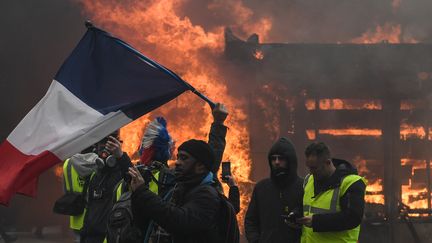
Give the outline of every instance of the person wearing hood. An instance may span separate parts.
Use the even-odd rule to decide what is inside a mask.
[[[253,191],[252,196],[245,218],[245,230],[247,239],[251,243],[292,243],[300,241],[301,232],[301,228],[293,223],[287,223],[285,219],[291,213],[302,212],[303,180],[297,174],[297,159],[295,147],[290,140],[282,137],[272,146],[268,154],[268,161],[271,171],[270,178],[263,179],[257,183]]]
[[[65,160],[63,167],[63,185],[65,193],[83,193],[83,190],[85,190],[85,185],[88,185],[89,180],[92,174],[96,171],[97,167],[96,159],[99,158],[97,154],[84,150],[82,153],[73,155],[71,158]],[[69,226],[74,233],[75,238],[75,242],[80,242],[80,231],[83,225],[85,210],[82,214],[78,215],[70,216],[70,222]]]
[[[297,223],[303,224],[302,243],[327,242],[335,243],[340,242],[345,242],[354,243],[358,241],[361,219],[362,221],[365,202],[364,198],[366,186],[366,180],[357,174],[355,167],[345,160],[333,159],[332,160],[330,150],[327,145],[322,143],[313,143],[308,146],[305,151],[306,159],[306,166],[310,169],[310,174],[306,176],[304,183],[304,188],[303,207],[304,217],[297,219]]]

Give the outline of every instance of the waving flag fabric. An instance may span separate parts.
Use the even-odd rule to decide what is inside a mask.
[[[139,117],[173,99],[184,92],[193,88],[174,73],[141,54],[123,41],[98,28],[90,27],[72,53],[61,67],[44,97],[25,117],[0,146],[0,204],[7,204],[12,196],[16,193],[20,193],[31,196],[35,196],[37,184],[37,177],[43,172],[54,165],[97,142],[110,133]]]

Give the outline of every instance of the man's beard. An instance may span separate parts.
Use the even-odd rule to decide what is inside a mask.
[[[195,173],[193,173],[193,166],[190,167],[185,169],[181,168],[176,168],[174,172],[175,178],[177,182],[184,182],[189,181],[196,177]]]
[[[290,179],[289,169],[281,167],[277,168],[272,168],[271,171],[271,177],[274,182],[279,186],[282,187],[286,186],[288,182]]]

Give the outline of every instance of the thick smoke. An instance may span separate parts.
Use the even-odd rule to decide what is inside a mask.
[[[85,30],[83,23],[84,19],[81,15],[79,6],[73,1],[45,0],[38,1],[28,0],[9,1],[0,1],[0,105],[1,109],[0,130],[0,137],[2,142],[25,115],[44,95],[61,64],[74,47]],[[68,218],[51,213],[54,201],[62,194],[62,185],[55,177],[50,169],[39,178],[38,197],[34,199],[16,195],[8,208],[1,206],[0,221],[3,220],[8,227],[15,227],[20,231],[26,231],[37,225],[42,226],[63,224],[67,223]]]
[[[387,23],[394,24],[400,24],[402,29],[401,40],[412,37],[420,42],[430,42],[432,38],[432,25],[429,19],[432,2],[427,0],[384,0],[380,1],[372,0],[359,1],[355,0],[340,1],[336,0],[321,1],[317,0],[294,0],[288,1],[282,0],[264,1],[258,0],[236,1],[232,0],[218,1],[194,1],[188,0],[182,7],[182,13],[191,19],[194,24],[200,25],[210,30],[218,25],[230,26],[236,23],[239,18],[230,6],[237,6],[232,3],[241,3],[245,8],[250,9],[249,15],[252,21],[264,17],[272,19],[272,28],[265,42],[294,43],[346,43],[370,30]],[[252,33],[244,33],[242,29],[237,29],[236,34],[246,38]]]

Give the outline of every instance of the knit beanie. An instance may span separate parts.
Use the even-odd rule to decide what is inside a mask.
[[[212,171],[215,159],[215,157],[213,149],[205,142],[201,140],[198,140],[192,139],[185,142],[178,147],[178,151],[184,151],[188,153],[193,156],[196,160],[200,162],[210,171]]]

